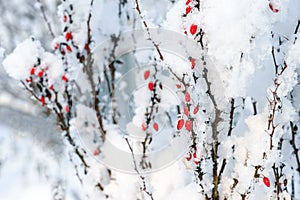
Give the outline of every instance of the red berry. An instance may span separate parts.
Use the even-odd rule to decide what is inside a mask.
[[[100,152],[98,148],[94,150],[93,155],[96,156],[100,154]]]
[[[64,75],[63,74],[62,79],[64,82],[68,82],[68,79],[66,75]]]
[[[67,104],[65,108],[66,113],[70,112],[69,111],[69,106]]]
[[[40,97],[40,101],[42,104],[43,107],[45,104],[45,97],[43,96]]]
[[[84,47],[84,48],[86,51],[90,51],[89,45],[86,43]]]
[[[192,122],[189,120],[187,120],[185,124],[185,129],[186,127],[187,131],[191,131],[192,129]]]
[[[268,187],[270,187],[270,182],[269,178],[265,177],[263,179],[264,184]]]
[[[49,86],[49,90],[53,90],[53,84]]]
[[[194,163],[197,165],[201,164],[200,163],[200,161],[197,157],[195,160],[194,158]]]
[[[180,84],[176,84],[176,86],[179,90],[181,87],[181,85]]]
[[[66,22],[67,20],[67,16],[65,14],[63,17],[63,22]]]
[[[190,58],[191,65],[191,69],[195,69],[194,68],[196,64],[196,59],[192,58]]]
[[[60,46],[60,44],[59,43],[55,43],[54,48],[56,51]]]
[[[193,7],[189,6],[187,7],[186,8],[186,15],[189,14],[192,9],[192,8]]]
[[[148,85],[148,89],[151,91],[155,90],[154,89],[154,83],[153,82],[149,82]]]
[[[66,41],[68,41],[72,39],[73,38],[72,33],[73,32],[67,32],[65,36]]]
[[[157,123],[155,122],[153,125],[154,130],[157,131],[158,131],[159,128]]]
[[[187,92],[186,91],[185,98],[186,102],[190,102],[190,94]]]
[[[143,131],[146,131],[147,130],[147,126],[146,123],[142,123],[142,127],[141,125]]]
[[[190,32],[193,36],[196,32],[197,30],[197,25],[193,24],[190,26]]]
[[[178,120],[177,125],[177,129],[179,130],[183,127],[184,123],[184,118],[183,120],[182,118]]]
[[[45,72],[41,70],[38,74],[38,77],[41,78],[43,77],[44,73]]]
[[[147,80],[150,74],[150,70],[146,70],[144,73],[144,79]]]
[[[186,3],[187,6],[191,1],[192,0],[187,0]]]
[[[34,75],[35,73],[35,68],[32,68],[30,72],[30,75]]]
[[[197,158],[197,153],[195,151],[193,154],[194,159],[195,158]]]
[[[70,52],[72,52],[72,48],[68,45],[66,45],[66,49]]]
[[[198,104],[194,109],[193,113],[194,115],[197,114],[200,108],[200,106]]]
[[[185,105],[184,109],[184,113],[187,117],[189,115],[188,111],[189,112],[187,105],[186,107]]]
[[[273,11],[271,12],[278,13],[279,11],[279,9],[274,7],[270,2],[269,4],[269,8]]]
[[[186,156],[186,160],[189,161],[191,160],[192,156],[190,152],[189,153],[187,158]]]

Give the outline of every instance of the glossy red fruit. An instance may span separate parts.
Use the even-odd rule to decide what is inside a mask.
[[[181,85],[180,84],[176,84],[176,86],[179,90],[181,87]]]
[[[148,85],[148,89],[151,91],[155,90],[154,89],[154,83],[153,82],[149,82]]]
[[[197,25],[193,24],[190,26],[190,32],[193,36],[196,32],[197,30]]]
[[[270,2],[269,4],[269,8],[273,11],[271,12],[278,13],[279,11],[279,9],[274,7],[274,4],[273,6]]]
[[[143,131],[146,131],[147,130],[147,126],[146,123],[142,123],[141,127]]]
[[[187,131],[191,131],[192,129],[192,122],[189,120],[187,120],[185,124],[185,127]]]
[[[65,108],[66,113],[70,112],[69,111],[69,106],[67,104]]]
[[[98,148],[94,150],[93,155],[96,156],[100,154],[100,150]]]
[[[67,32],[65,36],[66,41],[68,41],[72,39],[73,37],[72,32]]]
[[[56,51],[60,46],[60,44],[59,43],[55,43],[54,48]]]
[[[189,6],[187,7],[186,8],[186,15],[190,13],[192,9],[192,8],[193,7]]]
[[[43,107],[45,104],[45,97],[43,96],[40,97],[40,101],[42,104]]]
[[[196,59],[192,58],[190,59],[191,65],[191,69],[194,69],[196,64]]]
[[[186,158],[187,161],[190,161],[192,157],[191,153],[189,152],[187,157]]]
[[[150,74],[150,70],[146,70],[144,73],[144,79],[147,80],[148,79]]]
[[[65,14],[63,17],[63,22],[67,22],[67,16]]]
[[[194,115],[197,114],[200,108],[200,106],[198,104],[194,109],[193,113]]]
[[[194,158],[194,163],[197,165],[201,164],[200,163],[200,161],[197,157],[195,160]]]
[[[184,108],[184,113],[187,117],[189,114],[188,107],[186,105]]]
[[[86,43],[84,47],[84,48],[86,51],[90,51],[90,48],[88,44]]]
[[[49,90],[53,90],[54,87],[53,84],[49,86]]]
[[[264,184],[268,187],[270,187],[270,181],[268,177],[264,177],[263,180]]]
[[[186,102],[190,102],[190,96],[189,92],[186,92],[185,97]]]
[[[30,75],[34,75],[35,73],[35,68],[32,68],[30,72]]]
[[[177,130],[183,129],[182,128],[184,124],[184,119],[179,119],[177,123]]]
[[[186,3],[187,6],[191,1],[192,0],[187,0]]]
[[[197,153],[195,151],[193,154],[194,159],[195,158],[197,158]]]
[[[72,52],[72,48],[68,45],[66,45],[66,49],[70,52]]]
[[[41,70],[38,74],[38,77],[41,78],[43,77],[44,73],[45,72]]]
[[[153,125],[154,130],[157,131],[159,130],[158,124],[155,122]]]
[[[64,82],[68,82],[68,79],[66,75],[64,75],[63,74],[62,79]]]

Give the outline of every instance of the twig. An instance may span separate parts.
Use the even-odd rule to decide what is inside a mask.
[[[55,38],[55,34],[54,33],[51,25],[46,15],[44,7],[40,1],[41,0],[35,0],[41,5],[39,6],[44,20],[50,33],[53,38]]]
[[[131,153],[134,166],[134,170],[136,171],[140,178],[142,182],[143,186],[142,190],[152,199],[150,200],[154,200],[152,193],[149,192],[146,186],[145,177],[141,175],[141,174],[138,169],[137,164],[133,150],[133,149],[129,142],[128,138],[125,138],[125,140],[129,148]]]
[[[164,58],[159,48],[158,44],[156,44],[153,40],[151,36],[150,30],[147,24],[142,15],[142,14],[139,4],[138,0],[135,0],[136,4],[136,9],[139,14],[140,17],[146,29],[149,39],[152,43],[156,50],[159,55],[161,61],[162,60],[163,62]]]
[[[233,97],[230,102],[231,106],[230,113],[229,119],[230,117],[229,126],[228,134],[226,135],[230,136],[231,136],[231,135],[233,128],[233,121],[235,106],[234,107],[235,101],[235,100]]]
[[[219,134],[218,129],[218,125],[222,120],[221,116],[221,112],[218,108],[216,100],[214,95],[212,94],[211,89],[211,82],[209,82],[208,77],[208,72],[207,68],[204,68],[203,71],[203,77],[206,83],[208,88],[207,93],[213,104],[215,111],[215,115],[214,120],[212,124],[212,135],[213,141],[211,153],[212,157],[213,167],[213,186],[214,184],[212,191],[212,199],[219,199],[218,185],[219,185],[220,178],[218,175],[218,144],[219,146],[218,137]]]

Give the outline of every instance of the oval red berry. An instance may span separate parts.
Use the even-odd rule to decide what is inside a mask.
[[[177,123],[177,129],[179,130],[183,127],[184,123],[184,119],[179,119]]]
[[[94,150],[93,155],[96,156],[100,154],[100,152],[98,148]]]
[[[32,68],[30,72],[30,75],[34,75],[35,73],[35,68]]]
[[[190,32],[193,36],[196,32],[197,30],[197,25],[193,24],[190,26]]]
[[[148,89],[151,91],[155,90],[154,89],[154,83],[153,82],[149,82],[148,85]]]
[[[146,123],[142,123],[142,126],[141,127],[143,131],[146,131],[147,130],[147,126]]]
[[[193,113],[194,115],[197,114],[200,108],[200,106],[198,104],[194,109]]]
[[[67,104],[65,108],[66,113],[70,112],[69,111],[69,106]]]
[[[191,131],[192,129],[192,122],[189,120],[187,120],[185,124],[185,127],[187,131]]]
[[[150,70],[146,70],[144,73],[144,79],[147,80],[150,74]]]
[[[184,109],[184,113],[187,117],[189,115],[189,111],[187,106],[185,106]]]
[[[187,92],[186,91],[185,98],[186,102],[190,102],[190,94]]]
[[[38,73],[38,77],[41,78],[43,77],[44,73],[45,72],[41,71]]]
[[[270,187],[270,182],[269,178],[265,177],[263,179],[264,184],[268,187]]]
[[[196,59],[192,58],[190,60],[191,64],[191,68],[194,69],[196,64]]]
[[[192,8],[193,7],[189,6],[187,7],[186,8],[186,15],[190,13],[192,9]]]
[[[158,124],[156,123],[154,123],[153,126],[154,130],[157,131],[159,130]]]
[[[42,104],[43,107],[45,104],[45,97],[43,96],[41,96],[40,101]]]
[[[190,152],[189,153],[187,158],[186,156],[186,160],[189,161],[191,160],[192,156]]]
[[[72,33],[73,32],[67,32],[65,36],[66,41],[68,41],[72,39],[73,38]]]
[[[68,82],[68,77],[67,79],[66,75],[63,75],[62,79],[64,82]]]

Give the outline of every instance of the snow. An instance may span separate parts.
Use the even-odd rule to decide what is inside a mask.
[[[23,80],[27,78],[30,74],[30,70],[37,61],[37,57],[40,57],[41,45],[39,42],[32,39],[26,39],[26,40],[18,45],[12,53],[12,54],[8,55],[3,62],[3,66],[4,68],[10,76],[18,80]]]
[[[28,35],[26,41],[20,34],[12,41],[18,44],[10,54],[9,46],[0,49],[0,56],[4,69],[9,76],[18,81],[27,81],[26,86],[38,97],[45,95],[48,110],[60,125],[67,126],[67,130],[59,130],[57,135],[69,134],[73,141],[58,136],[64,153],[54,158],[43,146],[29,136],[37,133],[18,133],[0,126],[0,164],[0,189],[0,199],[30,199],[53,199],[54,186],[62,180],[61,189],[65,191],[66,199],[122,199],[150,199],[149,193],[155,199],[204,199],[206,195],[211,197],[213,188],[213,142],[218,139],[217,171],[222,175],[218,187],[220,198],[237,199],[247,193],[247,199],[277,199],[273,166],[279,167],[283,162],[282,176],[289,179],[287,188],[279,193],[279,198],[291,199],[291,177],[295,178],[295,198],[299,198],[299,177],[294,151],[290,143],[292,139],[290,122],[299,125],[299,82],[300,50],[299,33],[294,33],[299,17],[300,3],[296,0],[284,0],[258,1],[236,0],[225,1],[209,0],[200,1],[199,11],[196,7],[198,1],[191,1],[192,11],[186,16],[186,1],[150,0],[138,1],[141,14],[137,13],[135,1],[94,1],[93,8],[90,1],[65,0],[58,6],[49,0],[44,2],[48,12],[57,12],[57,25],[50,17],[49,21],[56,31],[53,40],[34,39]],[[0,91],[0,105],[32,115],[39,111],[4,91]],[[92,63],[87,63],[88,50],[84,48],[88,40],[87,22],[91,11],[91,35]],[[175,129],[179,117],[192,120],[193,128],[190,132],[185,126],[180,131]],[[33,66],[47,71],[47,77],[37,77],[32,82],[28,79]],[[141,167],[142,151],[147,153],[145,160],[151,162],[152,167]],[[57,44],[73,49],[62,54],[61,49],[52,49]],[[278,103],[273,117],[272,102],[274,94]],[[261,179],[265,176],[270,179],[271,187],[266,187]],[[281,83],[276,94],[271,92],[275,90],[274,79]],[[190,33],[191,24],[197,25],[197,34]],[[30,20],[20,20],[21,26],[29,27]],[[200,109],[196,116],[191,112],[199,103]],[[73,38],[68,41],[65,37],[66,32],[72,32]],[[144,81],[144,70],[150,70],[150,76]],[[156,82],[154,90],[148,88],[149,81]],[[270,118],[276,127],[271,136]],[[196,66],[192,70],[190,58],[196,59]],[[275,75],[275,64],[273,58],[279,67],[279,72]],[[187,106],[190,111],[186,116],[182,109]],[[10,32],[5,29],[0,35],[7,36]],[[191,95],[191,101],[184,98],[187,92]],[[221,165],[226,159],[226,165],[221,174]],[[189,160],[184,157],[190,154],[196,157]],[[146,121],[148,126],[146,131],[141,127]],[[297,131],[295,145],[299,147],[298,135]],[[61,77],[66,74],[68,81],[62,81]],[[42,165],[42,172],[36,167],[38,163]],[[106,134],[106,140],[102,136],[102,127]],[[232,111],[231,99],[236,100]],[[196,159],[200,160],[199,167],[194,163]],[[25,12],[27,8],[19,7],[20,11]],[[220,122],[216,118],[220,109]],[[41,5],[33,4],[38,11]],[[112,77],[111,66],[116,71]],[[233,128],[229,137],[229,125]],[[50,136],[44,135],[39,140],[45,139]],[[54,91],[48,87],[55,84]],[[201,28],[204,37],[198,34]],[[38,25],[32,32],[40,30]],[[85,168],[82,158],[89,167]],[[287,68],[280,72],[286,63]],[[71,109],[66,112],[67,104]],[[153,44],[158,44],[158,51]],[[153,127],[158,124],[158,131]],[[99,101],[96,108],[96,97]],[[139,30],[131,32],[135,28]]]

